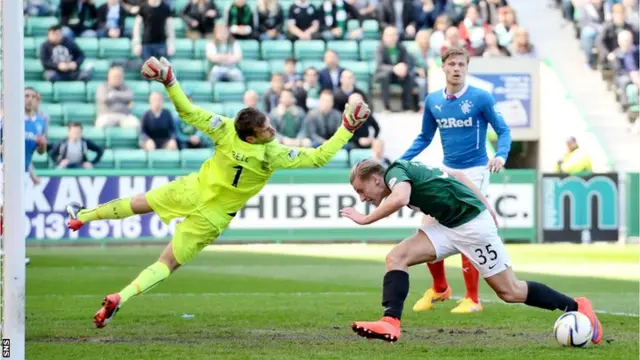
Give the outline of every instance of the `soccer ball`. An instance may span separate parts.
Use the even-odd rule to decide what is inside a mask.
[[[587,347],[591,342],[593,330],[589,318],[585,315],[576,311],[572,311],[561,315],[554,324],[554,335],[558,343],[564,346],[571,347]]]

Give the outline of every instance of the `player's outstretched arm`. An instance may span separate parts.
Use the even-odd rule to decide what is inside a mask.
[[[411,160],[418,155],[427,148],[430,144],[435,134],[437,128],[435,119],[432,114],[430,110],[428,99],[425,102],[425,107],[423,116],[422,127],[421,133],[419,134],[413,142],[410,148],[402,155],[400,159],[405,160]]]
[[[502,166],[505,163],[510,151],[511,143],[511,132],[502,115],[497,110],[495,101],[491,95],[492,94],[486,93],[485,98],[485,103],[482,110],[483,114],[498,136],[497,144],[496,157],[502,159]]]
[[[205,110],[191,103],[180,86],[168,60],[164,58],[159,59],[152,57],[144,62],[141,72],[144,77],[149,80],[153,80],[163,84],[181,119],[197,128],[201,132],[213,139],[217,143],[224,136],[229,128],[233,126],[233,122],[231,120]]]
[[[394,184],[391,194],[383,201],[381,205],[372,212],[366,216],[358,213],[352,208],[346,208],[341,210],[341,214],[346,217],[361,225],[367,225],[388,217],[409,204],[411,193],[411,185],[407,180]]]
[[[319,147],[314,149],[289,147],[274,142],[268,153],[269,159],[272,167],[276,169],[287,169],[304,168],[323,167],[334,157],[336,153],[346,145],[353,135],[353,132],[363,124],[369,116],[370,112],[367,103],[361,103],[352,109],[347,103],[343,115],[343,122],[334,135]]]

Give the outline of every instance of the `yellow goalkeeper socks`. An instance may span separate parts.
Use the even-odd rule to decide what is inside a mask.
[[[120,304],[122,304],[134,296],[139,295],[152,288],[171,274],[170,270],[167,265],[159,261],[158,261],[141,272],[136,279],[123,289],[119,294],[121,296],[121,300]]]
[[[91,221],[105,219],[123,219],[135,215],[131,207],[131,198],[121,198],[103,204],[93,209],[85,209],[78,212],[78,219],[84,223]]]

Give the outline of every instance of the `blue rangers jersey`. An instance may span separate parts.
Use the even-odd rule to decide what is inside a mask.
[[[453,169],[465,169],[478,166],[485,166],[488,162],[488,156],[486,150],[486,134],[489,123],[498,135],[498,141],[496,155],[506,161],[510,149],[511,141],[510,130],[500,113],[495,109],[495,101],[492,95],[486,91],[472,86],[466,85],[461,91],[454,95],[448,95],[444,89],[429,94],[426,98],[421,132],[414,141],[410,148],[402,155],[401,160],[411,160],[429,146],[437,129],[439,129],[444,155],[444,165]]]
[[[25,130],[25,172],[28,172],[32,159],[33,155],[37,148],[37,137],[46,134],[46,119],[41,114],[37,114],[31,118],[24,118]],[[0,139],[3,135],[3,123],[4,119],[0,119]],[[2,149],[6,152],[8,149]]]

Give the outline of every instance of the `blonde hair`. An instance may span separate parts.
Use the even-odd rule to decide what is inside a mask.
[[[350,177],[350,182],[352,185],[356,178],[364,180],[370,179],[369,178],[374,175],[378,175],[383,176],[385,169],[381,163],[376,160],[372,159],[367,159],[359,162],[351,168]]]
[[[448,59],[449,58],[453,56],[464,56],[467,61],[467,65],[470,61],[470,58],[469,53],[465,48],[458,46],[451,46],[444,51],[441,56],[442,63],[445,63]]]

